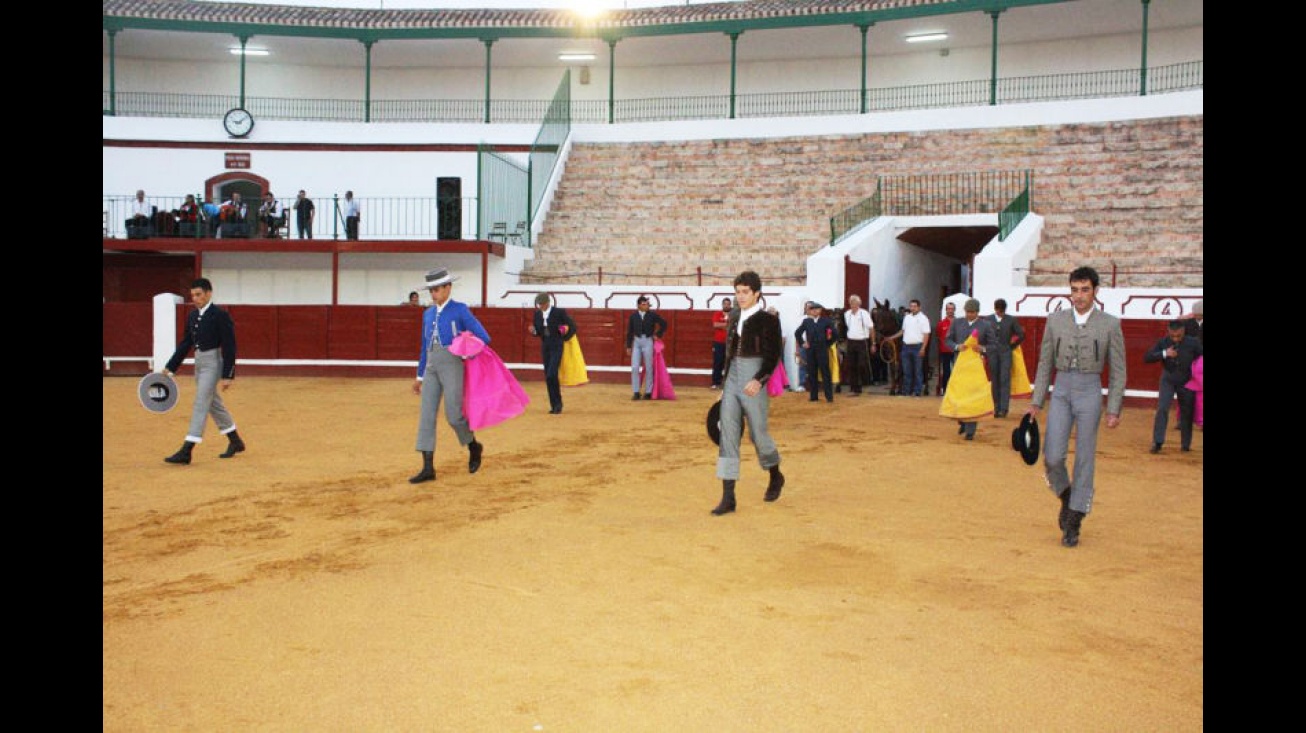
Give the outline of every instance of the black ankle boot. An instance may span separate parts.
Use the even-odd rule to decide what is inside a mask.
[[[719,505],[710,512],[714,515],[721,515],[735,511],[736,507],[736,501],[734,492],[735,488],[735,480],[723,480],[723,494]]]
[[[1085,512],[1080,512],[1072,509],[1068,511],[1067,519],[1062,541],[1063,546],[1068,547],[1074,547],[1078,545],[1082,520],[1085,516]]]
[[[423,468],[419,473],[409,478],[409,482],[415,484],[434,480],[436,476],[433,466],[433,451],[422,451],[423,461]]]
[[[1059,520],[1058,527],[1064,532],[1066,529],[1068,517],[1070,510],[1069,504],[1071,489],[1067,488],[1058,495],[1061,505],[1059,516]]]
[[[240,452],[245,451],[246,447],[243,441],[238,434],[238,431],[234,430],[227,434],[229,440],[229,444],[226,451],[218,456],[221,458],[229,458]]]
[[[469,445],[469,458],[468,467],[469,473],[476,473],[479,469],[481,465],[481,458],[483,449],[483,445],[474,440]]]
[[[195,443],[188,441],[184,441],[182,446],[177,452],[170,456],[165,458],[165,462],[176,464],[187,465],[191,463],[193,447]]]
[[[764,496],[764,501],[771,502],[776,500],[780,497],[781,491],[785,483],[785,477],[780,471],[778,465],[770,468],[770,480]]]

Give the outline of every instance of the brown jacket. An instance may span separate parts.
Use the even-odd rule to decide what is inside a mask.
[[[734,357],[762,357],[761,367],[752,377],[765,385],[779,362],[782,353],[783,343],[779,317],[760,309],[744,322],[741,336],[738,326],[741,310],[734,307],[727,320],[727,329],[726,360],[723,371],[723,380],[729,373]]]

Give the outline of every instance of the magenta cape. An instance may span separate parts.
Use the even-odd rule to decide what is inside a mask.
[[[523,413],[529,401],[528,396],[498,355],[491,348],[470,332],[464,330],[455,337],[448,350],[452,353],[464,358],[464,391],[462,412],[468,421],[469,428],[474,431],[493,426]]]
[[[767,383],[767,392],[769,396],[774,397],[781,395],[786,389],[788,380],[782,359],[780,360]]]
[[[1186,388],[1195,392],[1196,398],[1193,423],[1199,426],[1203,426],[1204,422],[1203,407],[1203,389],[1204,355],[1199,357],[1192,363],[1192,377],[1184,386]]]
[[[653,369],[654,377],[652,395],[653,399],[675,400],[676,396],[664,358],[663,353],[665,347],[661,340],[656,340],[654,344],[654,350]]]

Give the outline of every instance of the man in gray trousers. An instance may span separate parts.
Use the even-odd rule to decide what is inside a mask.
[[[490,344],[490,336],[465,304],[451,299],[452,283],[458,278],[450,274],[445,267],[427,271],[424,287],[429,290],[432,303],[423,314],[421,348],[416,378],[411,390],[421,396],[419,423],[415,448],[422,454],[423,466],[419,473],[409,478],[409,482],[415,484],[434,480],[436,475],[433,465],[437,413],[443,396],[446,420],[455,432],[461,445],[469,448],[468,473],[475,473],[481,465],[483,446],[476,439],[463,412],[465,366],[461,357],[447,351],[455,336],[462,331],[470,331],[484,343]]]
[[[212,284],[206,277],[192,281],[190,293],[195,309],[189,313],[183,337],[162,372],[171,377],[193,347],[196,391],[189,428],[182,446],[176,453],[164,459],[168,463],[186,465],[191,463],[193,446],[201,442],[206,420],[211,415],[220,432],[229,438],[228,448],[219,458],[230,458],[247,448],[238,433],[234,420],[217,391],[220,379],[223,392],[233,385],[236,356],[235,324],[228,313],[212,303]]]
[[[990,375],[995,418],[1007,417],[1011,395],[1011,374],[1013,366],[1013,351],[1024,341],[1025,335],[1023,328],[1015,317],[1007,315],[1007,302],[1001,298],[994,300],[994,314],[986,317],[994,326],[994,347],[986,351]]]
[[[774,503],[780,496],[785,480],[779,466],[781,459],[778,449],[768,430],[769,397],[765,386],[781,357],[783,341],[778,316],[764,310],[761,300],[762,281],[756,272],[744,271],[734,281],[736,307],[727,318],[727,345],[720,413],[719,452],[715,474],[722,480],[722,499],[710,513],[719,516],[736,511],[735,486],[740,474],[740,451],[745,421],[760,466],[770,474],[763,500]]]
[[[1119,319],[1095,308],[1100,276],[1092,267],[1076,268],[1069,276],[1071,308],[1056,311],[1048,317],[1042,340],[1031,402],[1026,414],[1035,416],[1047,398],[1053,370],[1057,373],[1043,443],[1046,478],[1050,489],[1060,500],[1059,526],[1063,532],[1062,543],[1066,548],[1078,546],[1082,519],[1090,512],[1094,493],[1094,473],[1097,432],[1102,410],[1101,373],[1104,368],[1109,369],[1106,426],[1113,429],[1119,425],[1126,383],[1126,366],[1123,333]],[[1072,425],[1076,432],[1074,471],[1073,480],[1067,470],[1069,439]]]

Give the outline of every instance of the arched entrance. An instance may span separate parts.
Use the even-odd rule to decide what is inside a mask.
[[[270,189],[268,180],[251,172],[244,171],[222,173],[206,180],[204,189],[206,200],[219,204],[229,199],[232,192],[239,192],[246,203],[257,209],[258,203],[262,198],[264,192]]]

